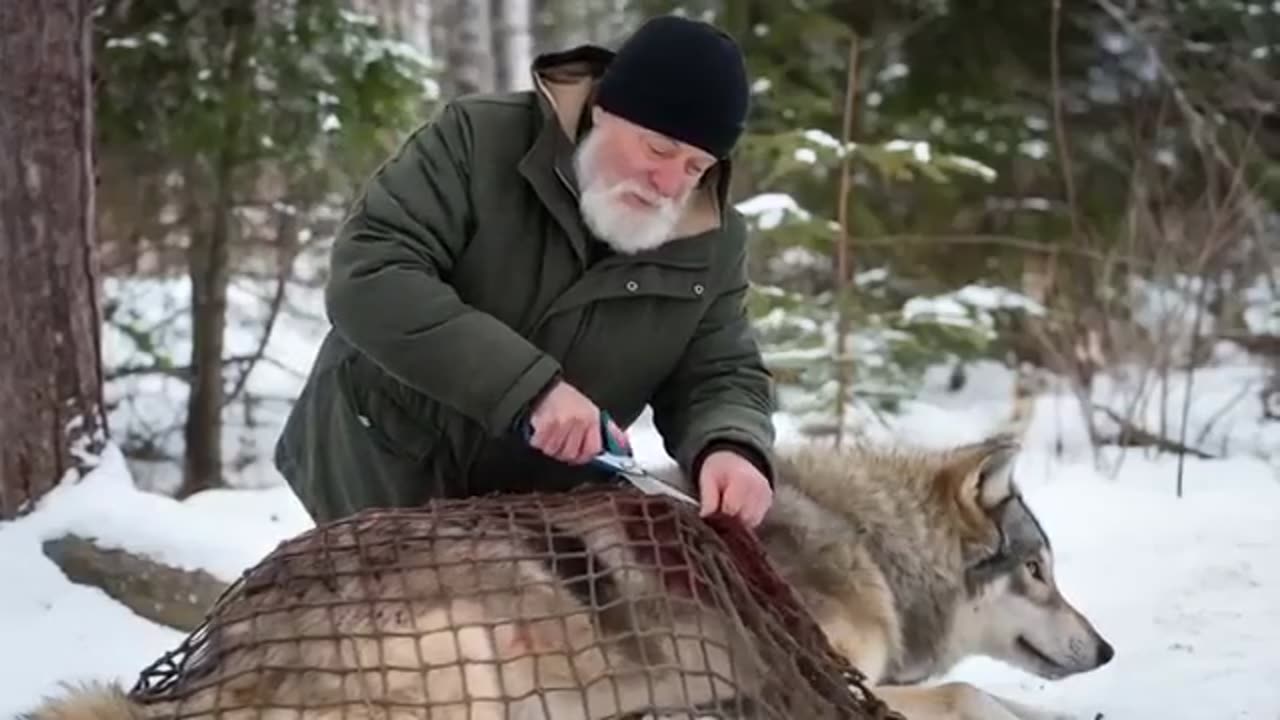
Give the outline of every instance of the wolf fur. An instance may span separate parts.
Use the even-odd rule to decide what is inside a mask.
[[[41,707],[32,714],[21,716],[19,720],[34,718],[41,720],[147,720],[143,708],[130,701],[120,687],[113,683],[88,682],[83,684],[63,683],[61,697],[48,699]]]
[[[875,694],[910,720],[1049,720],[1064,717],[999,697],[963,683],[925,684],[971,656],[989,656],[1051,680],[1095,669],[1109,662],[1114,651],[1084,616],[1067,601],[1054,583],[1052,546],[1013,480],[1017,444],[999,436],[946,450],[899,450],[853,446],[841,450],[805,445],[780,449],[775,503],[757,532],[775,566],[797,592],[837,650],[865,674]],[[271,712],[212,713],[215,704],[250,698],[286,705],[301,699],[373,697],[423,703],[422,663],[460,660],[463,668],[430,670],[425,695],[458,704],[433,708],[432,718],[592,718],[643,712],[653,700],[678,708],[722,698],[730,686],[708,678],[734,678],[734,688],[746,694],[766,692],[770,672],[725,619],[683,604],[662,603],[665,614],[643,599],[660,589],[652,572],[615,572],[615,610],[593,611],[542,563],[531,559],[511,561],[479,575],[442,568],[417,568],[409,578],[419,597],[451,597],[451,601],[423,602],[407,613],[391,602],[371,622],[366,611],[341,618],[340,631],[353,636],[338,650],[330,639],[278,647],[271,663],[300,661],[354,670],[397,659],[403,673],[374,671],[342,681],[320,675],[271,680],[269,672],[248,673],[242,681],[185,701],[184,718],[274,718]],[[118,685],[70,691],[27,715],[24,720],[149,720],[175,713],[171,704],[132,705]],[[619,568],[625,559],[619,529],[597,519],[551,511],[548,521],[569,529],[610,567]],[[441,557],[505,557],[513,551],[510,538],[469,539],[455,526],[455,537],[433,543]],[[294,610],[259,617],[259,623],[319,625],[319,610]],[[255,652],[231,652],[218,663],[222,675],[253,669],[263,661]],[[684,647],[662,635],[638,635],[625,629],[623,617],[638,618],[631,627],[678,629],[689,638]],[[492,633],[462,631],[455,647],[446,619],[494,623]],[[284,606],[283,591],[267,589],[251,600],[260,611]],[[354,637],[375,628],[416,634],[378,640]],[[637,660],[660,657],[682,669],[646,670]],[[376,711],[371,706],[366,718],[420,717],[423,713]],[[549,614],[550,621],[519,620],[516,607]],[[568,650],[563,654],[516,659],[531,648]],[[698,637],[714,637],[720,651],[707,657],[695,651],[706,647]],[[304,720],[352,716],[309,710]],[[606,679],[593,684],[584,704],[579,683]],[[464,706],[464,684],[470,695],[485,698]],[[374,588],[372,594],[399,592],[398,586]],[[483,588],[489,593],[468,600],[468,592]],[[295,711],[281,710],[278,717],[300,717]],[[693,490],[682,478],[669,476],[674,483]]]
[[[780,461],[785,481],[778,486],[774,506],[758,532],[780,573],[795,587],[836,648],[870,678],[874,692],[908,718],[970,720],[1035,720],[1062,717],[991,695],[964,683],[924,686],[968,657],[986,656],[1051,680],[1099,668],[1113,657],[1114,649],[1060,591],[1055,582],[1052,545],[1013,479],[1019,446],[1006,434],[979,442],[939,451],[887,451],[856,447],[836,451],[808,446],[784,455]]]

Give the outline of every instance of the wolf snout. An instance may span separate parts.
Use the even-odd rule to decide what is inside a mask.
[[[1115,649],[1106,639],[1095,633],[1091,633],[1087,636],[1078,636],[1071,639],[1066,648],[1066,654],[1057,657],[1059,670],[1065,671],[1066,675],[1092,671],[1108,664],[1115,657]]]
[[[1100,667],[1105,665],[1113,659],[1115,654],[1113,646],[1104,639],[1100,638],[1097,650],[1097,656],[1096,665]]]

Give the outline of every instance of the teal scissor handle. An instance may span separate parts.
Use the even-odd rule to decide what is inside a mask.
[[[603,452],[608,454],[617,455],[624,455],[628,456],[632,455],[630,448],[623,446],[617,441],[609,430],[609,425],[611,421],[611,417],[607,411],[601,409],[600,416],[600,430],[603,446]]]
[[[609,424],[611,419],[607,411],[602,410],[600,414],[600,430],[603,446],[602,451],[588,463],[594,466],[615,473],[626,473],[630,471],[636,466],[631,449],[620,444],[609,431]]]

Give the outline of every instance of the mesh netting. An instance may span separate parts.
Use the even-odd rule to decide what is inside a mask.
[[[511,495],[433,502],[424,508],[368,511],[323,525],[284,542],[227,590],[197,631],[143,672],[130,696],[169,718],[211,717],[444,718],[611,718],[678,717],[874,719],[898,717],[868,691],[860,673],[835,652],[766,559],[753,536],[734,521],[698,518],[697,508],[627,489],[592,489],[551,495]]]

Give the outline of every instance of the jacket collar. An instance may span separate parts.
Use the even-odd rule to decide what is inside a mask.
[[[569,234],[580,257],[586,258],[586,231],[576,204],[578,188],[573,167],[573,154],[581,134],[590,127],[590,110],[597,81],[615,53],[599,45],[585,44],[564,51],[542,54],[534,59],[531,69],[534,91],[544,122],[533,144],[520,163],[520,170],[532,184],[542,200]],[[729,159],[723,159],[712,168],[696,190],[676,228],[677,239],[637,256],[683,265],[705,265],[710,259],[709,235],[723,226],[728,202],[731,167]]]

